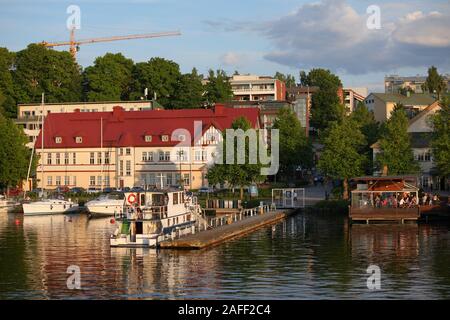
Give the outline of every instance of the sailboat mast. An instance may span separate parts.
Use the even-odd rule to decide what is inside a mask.
[[[44,104],[45,94],[43,91],[42,96],[42,101],[41,99],[42,108],[41,127],[41,178],[41,184],[42,196],[44,196],[44,114],[45,110],[44,109]]]
[[[100,157],[101,161],[101,191],[103,191],[104,182],[103,169],[103,165],[104,161],[103,156],[103,119],[101,116],[100,134],[101,142],[100,140],[101,148],[101,153]]]

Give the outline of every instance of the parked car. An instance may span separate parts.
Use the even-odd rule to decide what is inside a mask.
[[[103,189],[103,193],[110,193],[114,191],[114,189],[109,187]]]
[[[70,191],[69,187],[65,186],[58,186],[55,190],[56,193],[66,193]]]
[[[205,194],[212,193],[215,191],[210,187],[201,187],[198,191],[197,193],[200,194]]]
[[[72,193],[77,194],[81,194],[87,191],[83,188],[79,187],[73,187],[75,188],[71,188],[70,191]]]
[[[93,194],[98,193],[101,191],[100,188],[93,187],[89,187],[86,192],[89,194]]]
[[[144,192],[145,190],[141,187],[133,187],[131,190],[131,192]]]

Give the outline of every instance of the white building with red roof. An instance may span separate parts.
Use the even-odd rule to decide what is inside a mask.
[[[36,153],[41,157],[37,170],[37,179],[39,188],[43,185],[46,190],[64,186],[71,187],[114,187],[118,188],[138,186],[160,186],[162,180],[164,186],[178,186],[181,180],[186,188],[195,189],[208,185],[206,178],[207,168],[212,162],[221,139],[221,132],[231,127],[234,120],[240,117],[246,117],[254,129],[260,129],[258,108],[235,109],[217,105],[212,109],[151,110],[143,111],[126,111],[120,107],[115,107],[112,112],[97,112],[51,113],[45,118],[44,129],[39,135],[36,141]]]

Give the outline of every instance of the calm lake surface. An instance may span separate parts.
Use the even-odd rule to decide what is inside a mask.
[[[109,248],[109,236],[114,229],[109,219],[89,220],[84,215],[35,217],[0,213],[0,299],[7,299],[209,299],[378,299],[382,298],[405,299],[450,299],[450,244],[449,225],[442,224],[374,225],[348,225],[345,216],[325,214],[300,214],[273,226],[262,229],[248,236],[202,251],[159,251],[148,249]],[[381,267],[381,290],[368,290],[366,283],[369,274],[365,271],[372,263]],[[81,269],[81,290],[67,289],[67,267],[75,264]]]

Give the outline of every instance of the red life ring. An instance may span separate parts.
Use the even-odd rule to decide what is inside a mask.
[[[130,194],[127,199],[127,200],[129,204],[133,204],[136,203],[137,199],[136,195],[134,194]],[[132,198],[133,200],[130,199]]]

